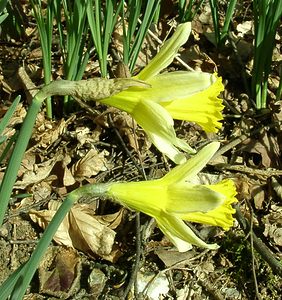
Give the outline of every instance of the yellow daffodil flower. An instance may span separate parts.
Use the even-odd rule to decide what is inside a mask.
[[[168,40],[164,44],[160,51],[140,73],[132,78],[147,83],[152,88],[136,87],[131,87],[113,96],[100,100],[101,103],[116,107],[129,113],[145,131],[157,148],[171,159],[178,164],[185,162],[186,159],[184,155],[179,149],[188,152],[194,153],[194,150],[185,142],[177,138],[174,129],[174,124],[173,119],[185,120],[197,123],[207,132],[215,132],[222,126],[219,121],[223,118],[221,112],[223,108],[222,101],[217,97],[223,89],[222,80],[216,76],[218,75],[201,72],[195,72],[179,71],[159,74],[161,70],[167,67],[173,60],[179,49],[187,40],[191,31],[191,23],[183,23],[178,26],[173,36]]]
[[[192,180],[211,158],[219,147],[219,142],[213,142],[206,146],[185,163],[176,167],[161,179],[147,181],[123,183],[108,183],[101,190],[104,195],[129,208],[149,215],[155,219],[160,229],[181,252],[189,250],[192,244],[210,249],[215,249],[219,246],[215,244],[207,244],[195,235],[195,233],[185,224],[184,220],[219,226],[227,231],[233,224],[233,219],[232,215],[235,211],[231,205],[238,200],[235,199],[236,192],[234,184],[231,180],[224,180],[214,185],[196,185],[191,183]]]

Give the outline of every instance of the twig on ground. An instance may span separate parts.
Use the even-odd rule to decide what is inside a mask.
[[[282,277],[282,266],[281,262],[274,257],[274,255],[266,245],[256,236],[254,232],[252,232],[253,242],[254,249],[259,253],[264,260],[268,263],[274,274],[276,274]],[[249,233],[251,229],[249,224],[247,220],[243,216],[239,206],[235,205],[236,212],[235,216],[245,234]]]
[[[4,219],[4,223],[5,223],[15,217],[19,216],[19,215],[27,213],[29,210],[34,209],[38,209],[43,205],[44,205],[49,202],[52,198],[53,197],[48,197],[45,199],[39,200],[38,202],[22,207],[13,211],[13,213],[6,213]]]
[[[135,262],[132,268],[132,270],[131,275],[123,295],[123,300],[127,299],[128,294],[129,294],[132,287],[134,285],[134,295],[137,300],[137,294],[136,280],[140,262],[141,252],[141,242],[140,223],[140,213],[138,212],[137,211],[135,219],[136,235],[136,251]]]
[[[14,271],[16,270],[18,266],[17,267],[16,260],[16,253],[18,249],[18,245],[14,244],[12,244],[11,259],[10,257],[11,270]],[[16,228],[17,224],[15,222],[12,226],[12,239],[17,239],[16,234]]]
[[[196,280],[211,297],[212,299],[217,300],[224,300],[223,296],[221,295],[219,291],[209,283],[210,282],[206,280],[204,281],[200,279]]]
[[[250,132],[243,134],[237,138],[234,138],[236,139],[230,141],[230,142],[219,149],[216,153],[213,158],[214,159],[222,155],[228,151],[232,149],[243,142],[244,141],[254,135],[260,133],[262,129],[266,130],[267,131],[276,126],[280,123],[282,123],[282,122],[275,122],[267,126],[260,127]]]
[[[259,300],[261,300],[261,297],[259,292],[257,278],[256,274],[255,259],[254,249],[253,234],[253,210],[248,200],[246,202],[251,213],[250,220],[250,224],[249,237],[251,249],[252,267],[252,271],[254,283],[255,288],[256,298]]]
[[[268,168],[264,170],[252,168],[242,165],[235,165],[221,164],[217,164],[215,167],[218,169],[225,169],[227,170],[240,172],[253,175],[260,176],[268,178],[274,176],[281,176],[282,174],[282,170],[272,169],[274,168]]]
[[[29,240],[31,239],[23,240],[16,240],[12,239],[14,240],[9,240],[9,243],[13,245],[17,245],[18,244],[23,245],[38,244],[38,240]]]
[[[83,108],[90,113],[90,115],[94,116],[95,118],[100,115],[100,112],[99,112],[85,102],[76,97],[73,97],[78,104]]]
[[[123,299],[126,299],[134,283],[135,286],[134,291],[137,292],[136,281],[138,271],[140,262],[141,252],[141,238],[140,227],[141,229],[140,220],[140,213],[138,212],[137,211],[135,219],[136,229],[136,253],[134,266],[133,266],[130,278],[126,288],[124,292]],[[146,176],[143,168],[140,167],[135,159],[127,147],[122,138],[119,132],[115,127],[112,119],[110,115],[108,115],[109,124],[114,130],[114,131],[120,142],[125,151],[132,161],[134,165],[144,180],[146,180]]]
[[[124,150],[128,156],[132,161],[134,165],[143,178],[144,178],[144,173],[142,169],[138,164],[136,160],[131,153],[125,143],[118,130],[115,126],[111,117],[109,113],[108,118],[109,124],[113,129],[122,146],[124,149]]]

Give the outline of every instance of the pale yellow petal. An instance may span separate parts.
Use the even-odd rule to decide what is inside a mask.
[[[184,154],[176,147],[174,145],[177,138],[173,139],[167,139],[166,137],[162,136],[159,133],[155,134],[151,132],[146,132],[146,133],[148,137],[159,151],[165,155],[170,159],[176,164],[182,164],[186,162],[186,158]],[[189,146],[189,150],[190,154],[193,150],[193,148],[190,152],[190,148]]]
[[[151,88],[145,89],[140,90],[140,98],[151,99],[156,102],[166,102],[168,104],[172,102],[181,100],[182,99],[188,101],[189,97],[196,93],[203,91],[207,89],[216,82],[216,76],[210,73],[200,72],[174,71],[176,72],[163,73],[155,76],[146,81],[146,82],[150,84]],[[134,88],[130,88],[131,91]]]
[[[218,207],[223,203],[225,199],[224,195],[218,192],[212,190],[202,185],[191,185],[187,183],[180,184],[173,184],[168,186],[167,191],[167,200],[164,207],[165,211],[171,214],[181,216],[186,213],[199,212],[207,212],[213,210]]]
[[[177,138],[173,127],[174,123],[169,113],[158,104],[154,102],[147,100],[143,100],[138,103],[135,108],[131,114],[136,121],[145,131],[154,144],[160,151],[166,155],[176,163],[182,163],[186,161],[185,157],[177,148],[187,152],[194,153],[194,150],[186,143],[184,141]]]
[[[196,155],[191,158],[185,163],[176,167],[173,169],[166,175],[161,179],[164,183],[168,184],[184,182],[189,180],[189,178],[193,178],[195,176],[202,170],[218,149],[221,143],[217,142],[212,142],[200,150]]]
[[[159,104],[146,98],[142,98],[142,90],[137,90],[134,88],[133,90],[129,90],[112,97],[104,99],[100,102],[107,105],[110,105],[123,110],[131,114],[136,121],[146,132],[149,138],[158,149],[176,163],[179,164],[186,161],[185,155],[178,149],[190,153],[195,153],[195,151],[184,141],[176,137],[175,131],[173,126],[174,122],[169,113]]]
[[[183,23],[179,25],[171,38],[166,41],[162,47],[159,52],[149,63],[136,77],[136,79],[143,80],[145,81],[150,78],[158,74],[162,70],[168,66],[173,60],[177,53],[181,45],[182,45],[188,40],[191,30],[191,22],[186,22],[188,23]]]
[[[190,249],[190,244],[209,249],[217,249],[219,245],[213,244],[208,244],[195,235],[195,233],[180,219],[174,216],[170,215],[166,213],[162,213],[159,218],[155,218],[159,227],[162,231],[170,240],[177,248],[179,252],[184,252]]]
[[[179,99],[185,99],[194,94],[202,91],[210,87],[216,80],[215,75],[209,73],[199,72],[195,72],[175,71],[177,72],[164,73],[153,77],[146,82],[150,84],[150,88],[145,89],[140,87],[131,87],[111,97],[100,100],[101,103],[113,106],[128,111],[128,106],[131,107],[143,99],[155,102],[164,102],[168,104],[173,101]]]

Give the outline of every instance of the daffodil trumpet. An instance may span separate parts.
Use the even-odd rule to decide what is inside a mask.
[[[233,218],[232,214],[236,211],[232,208],[232,203],[237,201],[235,197],[236,193],[235,187],[233,181],[228,179],[213,185],[194,185],[192,181],[212,157],[219,147],[219,142],[213,142],[204,147],[194,156],[184,163],[174,168],[162,178],[150,181],[109,183],[83,186],[79,190],[82,196],[86,193],[107,197],[120,204],[133,210],[142,212],[154,218],[160,229],[177,248],[181,253],[188,250],[194,245],[211,249],[219,248],[217,244],[208,244],[199,238],[184,221],[191,221],[221,227],[227,231],[233,224]]]

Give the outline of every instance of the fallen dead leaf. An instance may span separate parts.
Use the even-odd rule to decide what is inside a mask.
[[[117,249],[113,249],[116,233],[109,227],[114,223],[114,227],[118,226],[122,218],[120,212],[110,215],[103,216],[103,219],[101,223],[101,216],[96,216],[91,209],[91,206],[87,204],[76,204],[70,211],[59,227],[53,239],[59,244],[75,248],[80,250],[92,256],[95,254],[107,260],[114,261],[120,255],[120,251]],[[32,210],[28,213],[33,221],[39,224],[39,226],[45,229],[48,224],[51,220],[59,207],[60,203],[51,200],[48,205],[48,210],[38,211]],[[106,221],[108,217],[110,221]]]
[[[56,163],[57,162],[64,159],[64,157],[60,154],[59,153],[52,158],[48,160],[38,164],[35,164],[35,155],[30,153],[31,154],[27,154],[28,156],[29,157],[25,156],[21,169],[21,171],[23,175],[21,180],[16,182],[14,186],[15,188],[19,188],[24,189],[28,186],[39,182],[47,178],[50,174],[53,168]]]
[[[79,159],[71,168],[71,172],[75,178],[85,178],[85,177],[89,178],[97,174],[101,171],[106,171],[107,169],[107,161],[104,157],[109,154],[106,150],[99,152],[95,149],[90,149],[83,158]]]
[[[278,181],[275,177],[271,177],[271,184],[274,190],[279,198],[282,199],[282,186],[280,182],[281,181]]]
[[[192,250],[192,245],[191,248],[189,251],[183,252],[179,252],[175,250],[172,250],[158,249],[155,251],[156,255],[162,260],[166,267],[171,267],[175,265],[177,265],[178,268],[184,267],[190,259],[194,257],[197,254]]]
[[[253,34],[254,26],[254,22],[252,21],[244,21],[246,22],[239,23],[237,26],[238,37],[244,37],[245,34]]]
[[[87,253],[90,250],[95,253],[102,257],[111,253],[116,233],[105,225],[101,224],[95,217],[85,213],[79,206],[72,209],[69,215],[70,229],[70,234],[74,247],[79,249]]]
[[[278,246],[282,247],[282,217],[281,219],[282,212],[282,208],[278,206],[272,204],[271,208],[270,213],[263,218],[264,219],[265,229],[263,233],[265,237],[270,237],[271,241],[272,239],[272,244],[277,247]]]
[[[29,215],[32,221],[38,224],[38,225],[44,229],[46,228],[52,219],[60,205],[59,201],[50,200],[48,204],[48,210],[37,211],[35,210],[30,210]],[[59,245],[64,245],[69,247],[73,247],[73,244],[69,233],[70,223],[69,225],[68,215],[66,216],[62,222],[53,238]]]
[[[61,161],[61,165],[63,169],[63,174],[62,178],[63,182],[63,186],[69,186],[73,185],[76,181],[71,171],[68,167],[68,165],[71,161],[71,157],[70,155],[66,153],[63,160]]]
[[[280,148],[277,139],[275,137],[265,130],[258,139],[254,139],[246,141],[246,145],[243,149],[244,152],[251,153],[255,153],[260,155],[261,157],[261,163],[263,167],[268,168],[277,168],[279,169],[281,165],[280,158]],[[257,163],[255,162],[249,161],[250,166],[251,165],[257,165]]]
[[[263,209],[264,205],[263,206],[265,199],[265,195],[264,186],[260,185],[253,185],[251,188],[251,196],[253,197],[254,201],[254,202],[256,209],[260,210]]]
[[[38,114],[37,119],[35,124],[35,128],[34,139],[36,142],[37,147],[46,148],[47,148],[55,142],[57,141],[64,131],[66,127],[66,120],[62,119],[58,121],[54,121],[46,118],[45,112],[42,112]]]
[[[71,135],[74,138],[76,138],[79,144],[79,147],[83,146],[85,144],[92,144],[99,141],[99,139],[101,132],[101,128],[99,127],[94,130],[92,130],[88,127],[82,126],[84,127],[79,127],[75,128],[75,132],[72,132]]]
[[[59,246],[54,247],[49,247],[47,253],[45,254],[44,259],[40,264],[39,269],[39,278],[40,292],[49,295],[57,297],[61,299],[66,299],[74,294],[79,288],[79,283],[81,275],[81,260],[79,255],[77,251],[71,248],[66,248]]]

